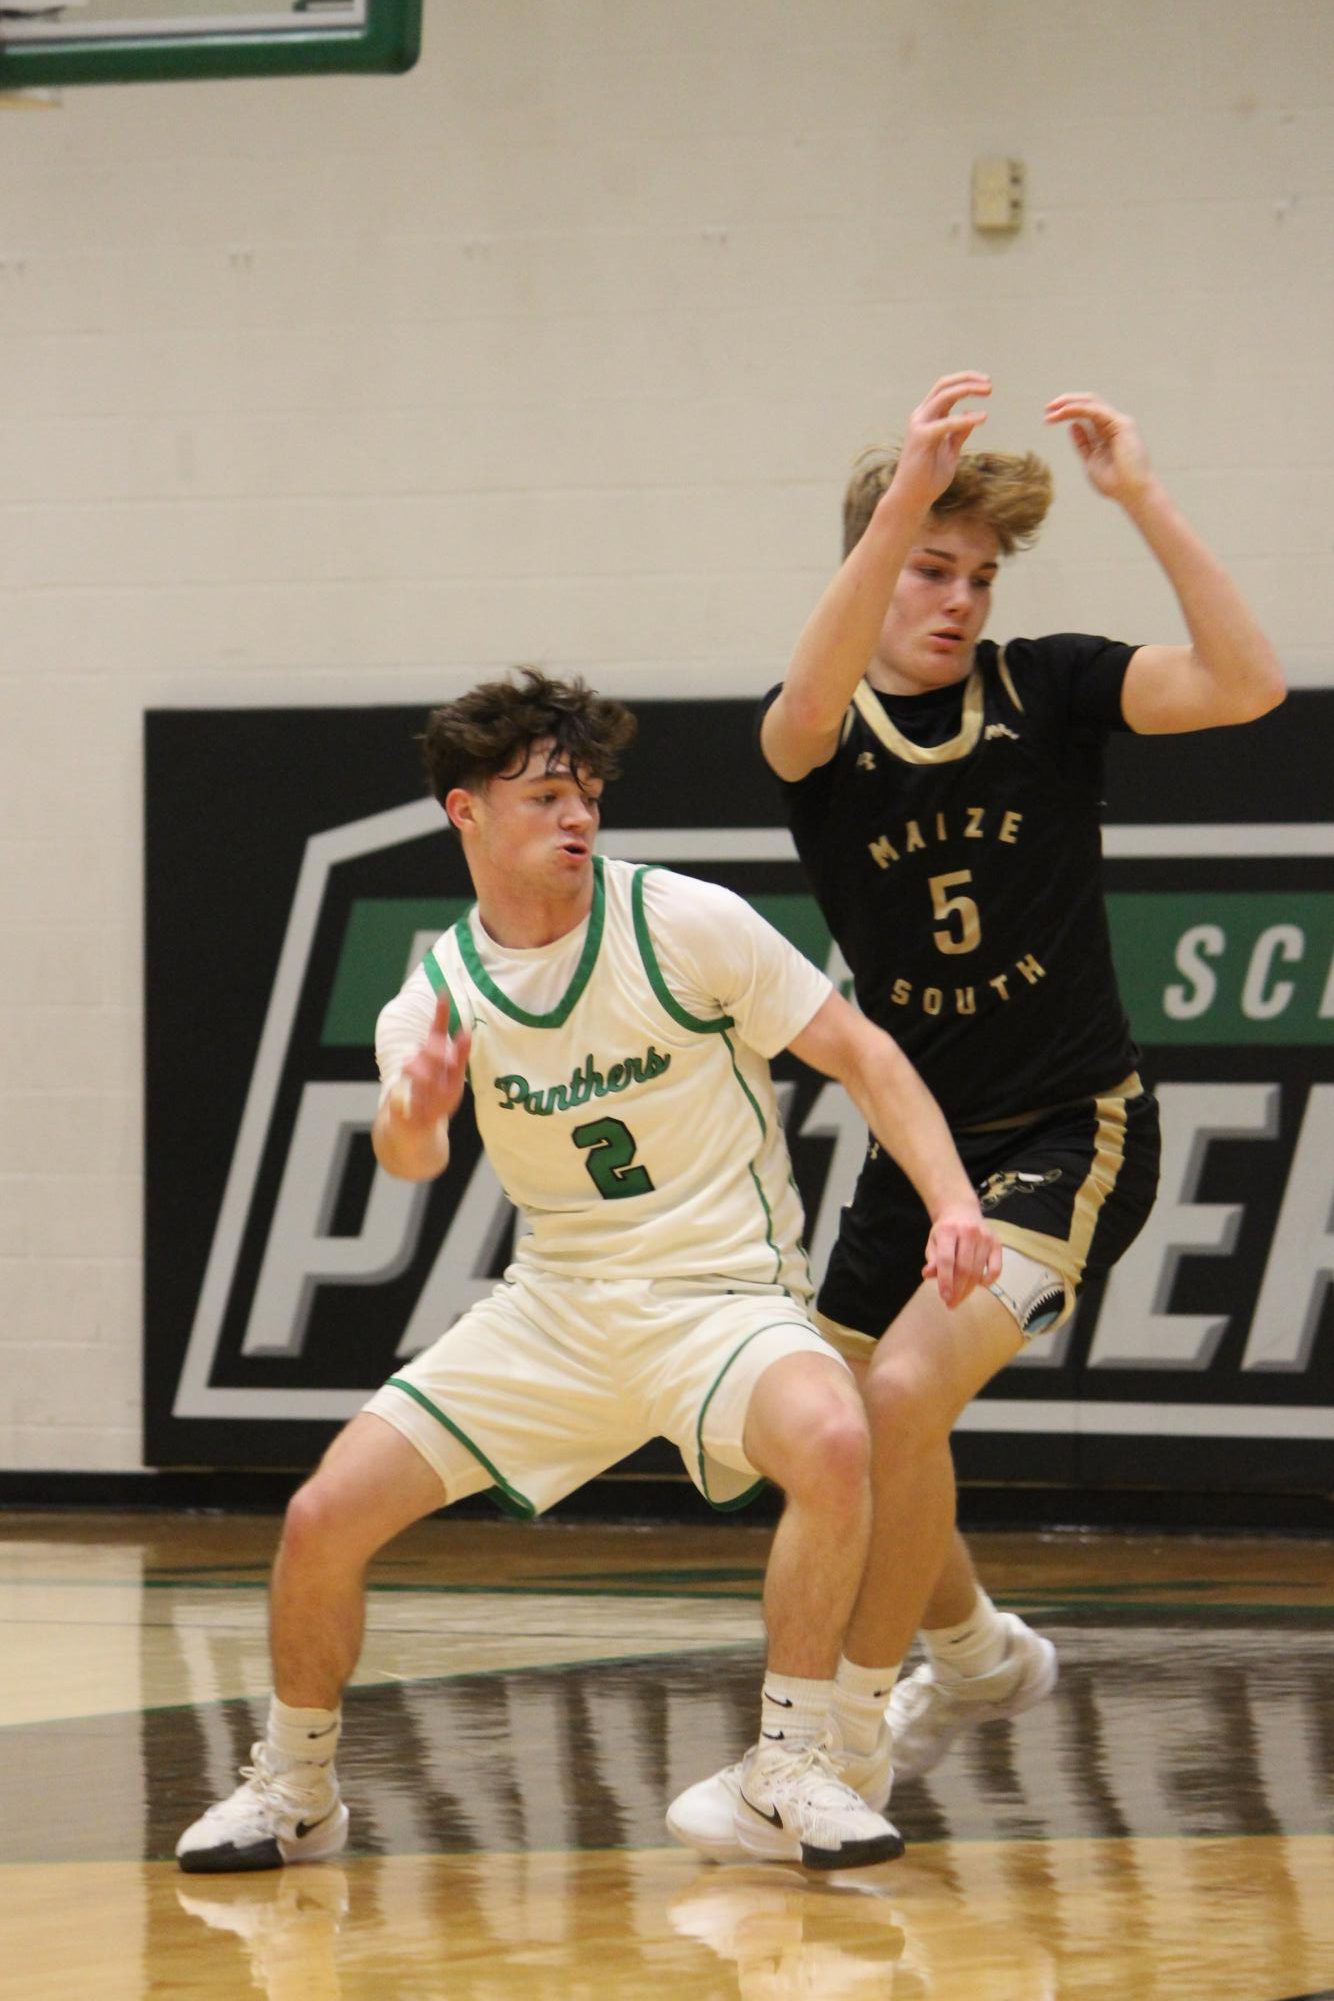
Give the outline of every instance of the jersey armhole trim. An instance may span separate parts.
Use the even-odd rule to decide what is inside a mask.
[[[1020,714],[1024,713],[1023,705],[1012,678],[1006,658],[1006,650],[1003,645],[997,648],[997,671],[1008,697],[1016,711]]]
[[[643,883],[654,865],[644,865],[636,869],[632,884],[632,916],[636,940],[644,967],[655,995],[670,1017],[680,1026],[698,1033],[723,1033],[734,1025],[733,1017],[725,1014],[716,1018],[706,1019],[694,1016],[677,1001],[668,988],[659,964],[649,930],[644,904]]]

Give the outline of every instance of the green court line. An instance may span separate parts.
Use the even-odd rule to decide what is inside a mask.
[[[1146,1624],[1156,1617],[1176,1615],[1228,1624],[1265,1617],[1334,1621],[1334,1604],[1316,1604],[1258,1598],[1240,1604],[1204,1603],[1183,1598],[1163,1599],[1153,1594],[1169,1589],[1206,1591],[1223,1587],[1207,1582],[1196,1585],[1118,1586],[1114,1594],[1093,1586],[1068,1587],[1059,1594],[1024,1592],[992,1594],[1000,1607],[1026,1610],[1031,1617],[1081,1622],[1098,1613],[1144,1615]],[[625,1584],[605,1582],[587,1586],[547,1581],[441,1584],[386,1580],[367,1584],[368,1595],[548,1597],[615,1600],[640,1598],[699,1603],[757,1602],[762,1594],[760,1584],[720,1589],[665,1587],[652,1580],[639,1583],[633,1575]],[[0,1578],[0,1584],[33,1588],[179,1590],[252,1593],[268,1591],[268,1576],[249,1580],[183,1575],[135,1579]],[[1289,1583],[1287,1589],[1320,1588]]]

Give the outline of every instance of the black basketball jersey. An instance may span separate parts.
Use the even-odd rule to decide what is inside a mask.
[[[979,1124],[1105,1091],[1134,1070],[1138,1056],[1116,986],[1101,886],[1100,813],[1105,735],[1123,724],[1119,690],[1134,647],[1087,635],[979,644],[968,680],[912,697],[886,696],[860,684],[832,760],[784,789],[794,841],[822,911],[853,975],[859,1006],[905,1048],[955,1126]]]

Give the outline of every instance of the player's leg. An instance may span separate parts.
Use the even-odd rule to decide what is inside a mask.
[[[887,1704],[895,1771],[907,1778],[934,1769],[962,1732],[987,1722],[1016,1717],[1043,1699],[1056,1685],[1060,1666],[1054,1644],[1012,1612],[998,1610],[978,1580],[966,1544],[956,1530],[940,1575],[923,1612],[919,1633],[924,1659],[911,1675],[897,1681]]]
[[[1083,1281],[1107,1269],[1129,1248],[1150,1210],[1156,1188],[1160,1145],[1156,1104],[1133,1077],[1118,1090],[1034,1122],[1010,1137],[963,1139],[963,1149],[1005,1248],[1003,1269],[991,1296],[1010,1316],[1020,1344],[1053,1333],[1068,1317]],[[903,1777],[926,1771],[936,1765],[965,1728],[1018,1715],[1042,1699],[1057,1683],[1058,1665],[1054,1646],[1012,1613],[998,1611],[978,1581],[966,1546],[955,1529],[945,1542],[940,1566],[923,1605],[919,1624],[924,1660],[910,1677],[897,1682],[888,1705],[896,1769]],[[900,1423],[903,1415],[887,1409],[873,1415],[873,1432]],[[940,1483],[954,1479],[941,1463]]]
[[[918,1255],[928,1224],[915,1191],[897,1169],[882,1159],[868,1170],[854,1210],[846,1215],[822,1295],[822,1329],[844,1355],[865,1389],[873,1363],[890,1345],[855,1330],[876,1326],[908,1332],[923,1313],[928,1354],[937,1351],[931,1331],[939,1301],[934,1288],[922,1288]],[[988,1670],[1020,1645],[1013,1628],[1053,1663],[1053,1649],[1008,1614],[999,1614],[977,1583],[966,1547],[954,1527],[953,1462],[946,1448],[917,1461],[911,1503],[920,1518],[912,1540],[881,1501],[873,1550],[891,1549],[904,1566],[904,1588],[918,1598],[930,1578],[923,1619],[946,1653],[960,1651],[959,1673]],[[901,1773],[911,1770],[911,1745],[901,1739],[899,1670],[907,1638],[902,1630],[876,1635],[861,1627],[838,1666],[831,1716],[841,1767],[858,1782],[868,1759],[877,1758],[885,1709],[895,1730],[894,1765]],[[1038,1316],[1066,1305],[1064,1282],[1052,1276],[1043,1281],[1035,1264],[1027,1278],[1013,1265],[1009,1277]],[[899,1381],[901,1395],[916,1405],[916,1424],[936,1424],[938,1444],[945,1414],[930,1417],[928,1385]],[[977,1373],[985,1379],[1019,1344],[1002,1324],[997,1356],[984,1355]],[[887,1431],[894,1418],[880,1408],[881,1456],[895,1449]],[[946,1413],[971,1386],[966,1380],[946,1401]],[[996,1162],[984,1157],[977,1176],[980,1185]]]
[[[394,1375],[334,1442],[320,1467],[290,1503],[273,1578],[270,1625],[275,1688],[266,1733],[240,1788],[187,1830],[176,1850],[183,1869],[197,1871],[274,1868],[288,1862],[321,1859],[344,1845],[347,1823],[332,1765],[340,1728],[339,1700],[361,1649],[365,1568],[376,1551],[419,1517],[484,1488],[495,1488],[517,1513],[532,1515],[620,1456],[607,1437],[605,1381],[592,1381],[582,1396],[569,1394],[553,1320],[561,1311],[560,1289],[506,1283]],[[584,1310],[568,1303],[577,1328]],[[496,1369],[499,1352],[511,1366]]]
[[[750,1398],[744,1433],[745,1456],[784,1492],[784,1506],[766,1569],[764,1605],[768,1650],[762,1693],[760,1738],[741,1764],[736,1828],[748,1853],[787,1860],[796,1850],[808,1867],[852,1867],[896,1858],[904,1847],[897,1831],[863,1795],[877,1788],[872,1771],[836,1772],[827,1755],[829,1707],[845,1629],[864,1573],[870,1531],[869,1448],[863,1407],[851,1375],[819,1357],[797,1355],[776,1363],[760,1377]],[[883,1792],[888,1793],[887,1738]]]
[[[272,1574],[269,1627],[275,1692],[288,1706],[317,1709],[334,1709],[360,1655],[364,1626],[364,1578],[370,1559],[408,1525],[445,1505],[448,1497],[438,1472],[407,1439],[377,1415],[362,1411],[334,1441],[318,1469],[289,1503]],[[465,1457],[459,1468],[472,1472],[472,1461]]]
[[[668,1828],[677,1838],[713,1859],[798,1860],[813,1868],[854,1867],[890,1859],[903,1850],[897,1830],[834,1773],[826,1751],[827,1712],[842,1630],[858,1586],[869,1527],[867,1426],[852,1374],[808,1325],[788,1311],[788,1324],[747,1332],[746,1317],[773,1320],[772,1305],[737,1299],[728,1305],[730,1359],[719,1374],[715,1352],[693,1383],[693,1401],[661,1425],[681,1446],[698,1482],[711,1497],[718,1468],[766,1476],[783,1490],[785,1504],[766,1573],[764,1606],[769,1648],[761,1699],[760,1736],[742,1761],[681,1794],[668,1813]],[[701,1448],[696,1471],[687,1443],[697,1433]],[[688,1373],[694,1365],[687,1347],[678,1366]]]
[[[340,1697],[360,1653],[364,1614],[364,1577],[369,1560],[400,1531],[447,1501],[440,1474],[411,1443],[380,1418],[363,1411],[336,1438],[319,1467],[289,1503],[270,1589],[270,1638],[275,1680],[265,1738],[255,1745],[241,1786],[187,1829],[176,1848],[181,1869],[195,1873],[276,1868],[286,1863],[322,1860],[344,1847],[349,1817],[339,1793],[334,1761],[341,1727]],[[460,1445],[460,1483],[475,1481],[478,1469]]]
[[[907,1777],[931,1768],[967,1726],[1022,1712],[1049,1691],[1056,1679],[1055,1649],[1014,1615],[998,1612],[978,1583],[966,1546],[955,1528],[955,1482],[948,1434],[962,1409],[1023,1344],[1023,1334],[1005,1306],[991,1294],[976,1294],[960,1308],[946,1309],[933,1289],[924,1288],[881,1341],[865,1390],[872,1428],[875,1523],[864,1583],[849,1629],[834,1710],[842,1741],[856,1753],[865,1721],[849,1697],[862,1669],[886,1692],[895,1772]],[[923,1666],[903,1682],[897,1670],[919,1627],[927,1656]]]
[[[857,1594],[870,1532],[869,1443],[866,1419],[849,1373],[832,1360],[815,1354],[799,1354],[775,1362],[760,1377],[748,1402],[742,1445],[749,1462],[784,1493],[784,1506],[766,1569],[764,1599],[769,1664],[773,1673],[826,1683],[833,1678],[842,1634]],[[824,1728],[821,1714],[812,1735]]]
[[[925,1282],[879,1342],[863,1390],[871,1428],[874,1525],[865,1575],[844,1643],[848,1657],[868,1665],[900,1663],[916,1632],[921,1615],[945,1563],[955,1534],[955,1485],[949,1439],[955,1421],[970,1401],[1022,1346],[1022,1337],[1011,1315],[990,1292],[976,1291],[958,1307],[947,1308],[933,1285]]]

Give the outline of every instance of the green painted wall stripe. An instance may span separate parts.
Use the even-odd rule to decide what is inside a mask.
[[[323,1046],[368,1047],[373,1044],[376,1018],[382,1006],[397,992],[406,975],[413,939],[424,932],[434,939],[446,932],[470,906],[470,900],[457,898],[362,898],[351,904],[321,1033]]]
[[[1171,891],[1111,892],[1107,899],[1113,950],[1126,1007],[1138,1039],[1146,1044],[1324,1046],[1334,1040],[1334,892]],[[322,1033],[325,1045],[369,1047],[379,1009],[401,984],[414,934],[446,932],[471,905],[463,899],[360,899],[351,907]],[[822,970],[829,959],[830,937],[813,897],[795,893],[753,897],[754,908]],[[674,1020],[697,1032],[720,1032],[731,1020],[697,1020],[678,1004],[662,977],[643,909],[643,870],[637,870],[631,899],[637,942],[657,998]]]
[[[1113,950],[1125,1005],[1138,1040],[1147,1044],[1222,1045],[1316,1045],[1334,1042],[1334,892],[1112,892],[1107,899]]]

